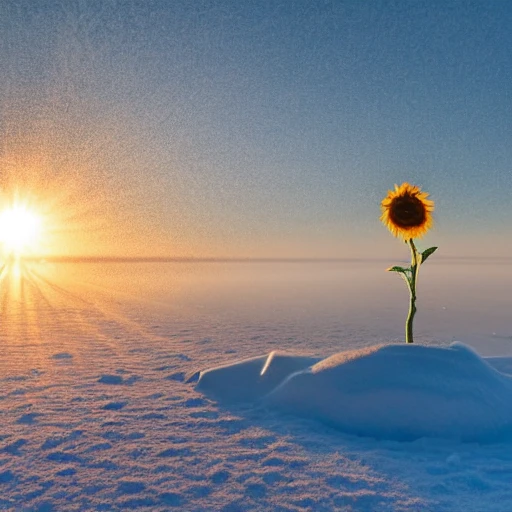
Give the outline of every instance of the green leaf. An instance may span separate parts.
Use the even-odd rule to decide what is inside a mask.
[[[406,274],[406,273],[411,271],[411,269],[409,268],[405,268],[399,266],[395,266],[388,268],[387,271],[394,272],[396,272]]]
[[[439,247],[430,247],[421,253],[421,263],[425,262],[428,257],[435,252],[438,248]]]

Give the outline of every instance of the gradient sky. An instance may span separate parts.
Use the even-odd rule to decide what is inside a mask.
[[[394,184],[407,181],[423,186],[436,202],[435,228],[423,243],[441,245],[440,255],[508,255],[512,249],[512,3],[503,1],[242,1],[55,1],[3,0],[0,5],[0,201],[8,203],[16,193],[44,214],[47,231],[43,252],[126,256],[327,257],[405,255],[405,247],[391,237],[379,221],[381,199]]]

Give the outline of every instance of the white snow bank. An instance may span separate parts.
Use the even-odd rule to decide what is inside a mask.
[[[309,368],[320,360],[320,358],[286,355],[273,351],[267,356],[262,356],[248,359],[201,372],[197,387],[206,394],[212,395],[222,400],[248,402],[259,400],[272,391],[287,377],[298,371]]]
[[[199,390],[220,400],[240,402],[258,402],[281,411],[318,420],[353,434],[400,440],[411,440],[423,437],[453,438],[468,441],[491,442],[512,435],[512,377],[500,372],[468,347],[459,342],[445,348],[416,345],[380,345],[358,350],[343,352],[322,360],[314,358],[271,353],[267,356],[258,357],[201,372],[197,386]],[[491,364],[500,368],[500,358],[492,358]]]

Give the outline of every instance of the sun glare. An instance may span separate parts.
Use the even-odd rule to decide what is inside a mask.
[[[22,205],[14,205],[0,213],[0,243],[3,247],[4,252],[8,255],[21,256],[31,252],[36,248],[40,233],[41,225],[41,218],[33,211]]]

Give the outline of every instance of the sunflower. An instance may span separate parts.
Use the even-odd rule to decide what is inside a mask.
[[[388,191],[388,195],[384,198],[381,204],[382,213],[381,220],[395,237],[400,237],[405,241],[415,238],[421,238],[433,225],[432,212],[434,209],[434,202],[428,199],[429,194],[423,191],[418,187],[405,182],[399,186],[395,185],[395,191]]]

